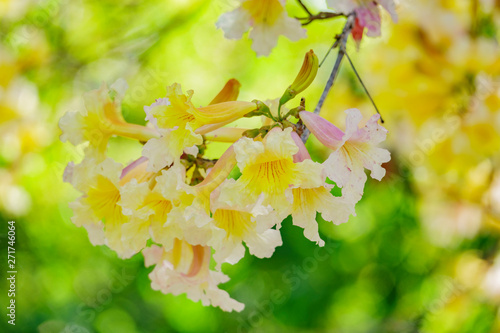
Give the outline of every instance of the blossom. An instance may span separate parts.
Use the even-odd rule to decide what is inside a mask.
[[[353,212],[358,198],[346,189],[340,198],[330,194],[333,187],[326,178],[330,171],[341,179],[331,178],[345,188],[342,165],[359,178],[358,171],[352,165],[370,168],[373,175],[381,172],[366,157],[372,155],[372,145],[381,142],[375,118],[364,128],[358,129],[355,115],[349,118],[346,133],[304,114],[303,121],[317,135],[327,130],[326,144],[336,153],[356,157],[355,162],[331,166],[329,160],[323,164],[312,161],[307,149],[296,132],[302,125],[295,125],[285,119],[292,113],[296,118],[299,108],[288,110],[283,104],[307,87],[316,76],[318,59],[310,50],[295,81],[286,91],[281,100],[276,99],[267,105],[260,101],[237,102],[240,83],[232,78],[207,106],[196,107],[191,100],[193,92],[183,93],[180,84],[168,86],[166,96],[145,107],[147,127],[126,123],[121,114],[119,103],[125,84],[116,84],[110,91],[105,87],[93,92],[92,106],[87,105],[87,113],[65,116],[61,122],[64,138],[75,144],[89,142],[90,151],[80,164],[68,163],[63,179],[83,194],[70,205],[74,213],[72,220],[75,225],[86,227],[92,245],[108,245],[120,258],[128,258],[142,251],[146,266],[156,265],[150,275],[152,289],[176,295],[184,293],[192,300],[219,307],[225,311],[241,311],[244,305],[232,299],[227,292],[217,287],[229,279],[220,271],[223,263],[236,264],[245,254],[245,246],[252,255],[261,258],[271,257],[277,247],[282,245],[280,230],[282,220],[290,214],[294,224],[304,229],[304,236],[322,246],[324,242],[319,235],[316,217],[318,211],[325,220],[338,224],[345,222]],[[106,157],[107,142],[112,135],[128,136],[143,142],[142,155],[125,167]],[[244,116],[248,117],[266,115],[275,122],[251,129],[223,128],[227,124]],[[207,140],[234,142],[216,161],[204,158]],[[99,141],[88,135],[91,128],[96,128],[103,139]],[[228,178],[236,167],[242,172],[236,179]],[[280,107],[285,116],[274,117]],[[214,270],[209,269],[212,259],[215,263]],[[330,142],[333,135],[340,142]]]
[[[255,202],[251,202],[242,198],[237,204],[233,204],[230,198],[234,196],[235,185],[235,179],[227,180],[211,194],[211,209],[213,220],[212,222],[214,227],[222,229],[225,233],[224,238],[219,240],[218,244],[213,245],[216,251],[213,257],[219,265],[223,262],[227,262],[233,264],[237,263],[244,255],[245,251],[242,242],[245,242],[249,249],[250,253],[260,258],[269,257],[273,254],[275,248],[283,243],[279,231],[272,228],[281,221],[280,216],[274,211],[272,207],[263,205],[263,195]]]
[[[377,146],[386,139],[387,130],[378,123],[379,115],[372,116],[363,128],[358,127],[362,119],[360,111],[356,109],[346,110],[346,128],[345,133],[321,117],[313,113],[304,111],[299,114],[301,119],[321,143],[333,151],[324,163],[326,176],[343,189],[343,194],[358,201],[361,197],[367,177],[364,171],[365,168],[371,171],[371,177],[378,180],[382,179],[385,174],[385,169],[380,165],[390,160],[390,152]]]
[[[230,298],[229,294],[225,291],[218,288],[218,284],[226,282],[230,279],[221,272],[213,271],[209,269],[211,254],[211,250],[209,246],[193,245],[181,239],[175,239],[174,243],[171,249],[161,247],[154,245],[143,250],[146,266],[157,265],[149,275],[151,281],[151,285],[154,290],[159,290],[165,294],[170,293],[177,295],[185,293],[188,298],[196,302],[200,300],[203,305],[211,305],[220,307],[223,311],[243,311],[244,305]]]
[[[299,171],[296,164],[293,161],[293,155],[298,152],[298,148],[291,137],[291,127],[284,130],[276,128],[267,134],[265,138],[261,141],[257,141],[244,137],[234,144],[234,148],[236,156],[237,164],[242,174],[237,183],[241,192],[251,196],[254,200],[263,193],[265,200],[265,204],[271,203],[274,209],[283,209],[292,198],[286,196],[286,191],[297,177]]]
[[[151,238],[157,243],[170,247],[175,237],[182,237],[182,230],[178,224],[169,217],[170,212],[174,206],[179,205],[183,197],[188,190],[189,186],[184,183],[185,177],[185,169],[178,167],[173,167],[167,170],[162,170],[160,175],[154,178],[154,185],[151,186],[149,182],[141,182],[136,179],[133,179],[125,184],[120,188],[120,193],[121,199],[119,204],[122,208],[123,214],[130,217],[130,221],[122,225],[122,240],[127,251],[126,257],[135,254],[145,248],[147,240]]]
[[[158,171],[175,162],[179,162],[182,154],[184,153],[196,156],[198,152],[198,149],[196,145],[201,145],[203,141],[202,135],[194,133],[190,125],[188,123],[185,128],[167,129],[160,129],[161,138],[152,138],[144,145],[142,155],[149,159],[148,170],[151,171]]]
[[[150,162],[148,169],[158,171],[167,166],[179,161],[183,153],[197,156],[198,150],[197,145],[201,145],[203,141],[201,134],[208,133],[233,121],[256,109],[255,103],[249,102],[227,101],[237,97],[240,83],[232,78],[212,101],[209,106],[196,108],[191,101],[193,91],[188,91],[187,95],[183,94],[181,86],[175,83],[167,88],[167,96],[144,108],[147,120],[154,124],[160,134],[160,138],[152,138],[146,143],[143,149],[143,156],[147,157]]]
[[[173,207],[169,214],[169,219],[176,222],[182,229],[183,235],[183,239],[191,244],[198,245],[203,245],[218,244],[225,235],[224,230],[217,228],[213,228],[210,207],[210,197],[212,192],[224,182],[233,168],[236,164],[234,151],[231,146],[218,160],[203,181],[195,186],[180,186],[183,193],[181,202]]]
[[[217,124],[221,127],[228,123],[238,119],[242,117],[246,114],[256,109],[256,103],[239,101],[226,101],[202,107],[195,107],[191,100],[194,92],[188,89],[187,94],[183,93],[180,84],[175,83],[167,88],[166,97],[159,99],[154,103],[143,108],[146,113],[146,119],[150,121],[158,128],[166,129],[185,128],[187,124],[190,124],[193,130],[200,134],[206,133],[206,130],[197,130],[204,125]],[[221,91],[220,96],[215,100],[225,98],[226,94],[234,97],[236,93]],[[238,87],[237,84],[233,83],[234,89]]]
[[[88,92],[84,95],[85,109],[77,112],[68,112],[59,120],[59,126],[62,130],[61,141],[68,141],[75,145],[87,142],[90,143],[87,152],[93,157],[102,160],[107,147],[108,139],[114,135],[119,135],[145,141],[157,135],[150,129],[146,127],[134,124],[127,123],[124,119],[121,113],[121,102],[127,86],[124,80],[119,80],[108,88],[104,83],[99,89]]]
[[[397,23],[398,17],[395,8],[394,0],[327,0],[327,4],[331,7],[347,15],[348,14],[354,12],[356,15],[355,24],[352,30],[352,34],[354,39],[359,42],[361,40],[365,27],[367,30],[366,35],[370,37],[375,37],[380,36],[381,23],[380,10],[378,5],[380,5],[389,12],[393,21]]]
[[[304,235],[309,239],[323,246],[324,242],[319,236],[318,229],[318,225],[316,221],[316,213],[320,212],[324,220],[338,224],[346,222],[351,214],[355,216],[354,206],[356,201],[350,200],[346,196],[340,197],[336,197],[331,194],[332,185],[326,183],[326,176],[323,172],[319,172],[309,175],[312,177],[303,178],[293,186],[292,191],[293,197],[293,201],[289,211],[292,216],[293,224],[304,229]],[[299,148],[299,152],[294,157],[295,162],[309,161],[309,165],[312,162],[306,148],[298,135],[292,131],[292,137]]]
[[[316,164],[309,160],[294,164],[293,157],[299,150],[291,136],[292,128],[287,128],[283,130],[279,128],[274,128],[266,135],[262,141],[257,141],[244,137],[234,144],[234,148],[236,156],[237,164],[242,174],[236,184],[240,192],[250,196],[254,200],[263,193],[265,205],[270,205],[280,213],[288,207],[292,200],[291,193],[289,189],[292,185],[300,181],[300,179],[312,177],[316,173],[321,173],[321,165]]]
[[[241,0],[240,6],[236,9],[221,16],[216,24],[218,28],[222,29],[226,38],[231,39],[240,39],[244,33],[251,28],[249,36],[253,41],[252,47],[258,56],[267,56],[276,44],[280,35],[283,35],[293,41],[305,38],[306,34],[299,21],[288,16],[285,7],[285,0]]]
[[[71,176],[68,180],[79,190],[85,194],[69,205],[73,210],[73,217],[71,218],[74,224],[78,226],[84,226],[89,231],[89,237],[94,244],[106,244],[120,255],[125,255],[127,251],[124,247],[121,240],[122,234],[121,226],[129,221],[129,217],[123,214],[122,208],[119,204],[121,199],[120,186],[120,178],[122,171],[122,165],[108,158],[100,163],[93,159],[86,159],[80,164],[74,167]]]

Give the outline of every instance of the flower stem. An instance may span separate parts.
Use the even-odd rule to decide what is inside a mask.
[[[208,133],[204,135],[205,139],[209,141],[224,142],[228,142],[233,143],[240,139],[243,135],[244,132],[248,130],[249,129],[242,128],[238,128],[224,127]]]

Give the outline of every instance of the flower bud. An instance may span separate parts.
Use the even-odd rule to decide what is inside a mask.
[[[313,50],[306,53],[303,64],[297,76],[292,84],[287,89],[283,95],[280,100],[280,104],[282,105],[295,97],[299,93],[305,90],[312,82],[316,76],[319,67],[319,63],[318,59]]]
[[[217,95],[210,103],[210,105],[219,103],[232,101],[236,101],[239,94],[239,90],[241,86],[240,82],[238,80],[234,79],[230,79],[225,85],[222,89]]]
[[[336,150],[338,146],[343,144],[342,141],[345,133],[334,125],[325,119],[318,115],[311,112],[303,111],[299,113],[300,118],[306,126],[316,137],[322,144],[331,149]]]
[[[223,142],[229,142],[234,143],[243,136],[247,132],[252,130],[247,130],[243,128],[225,127],[217,129],[206,134],[205,135],[205,139],[210,141]]]
[[[224,102],[210,105],[203,107],[198,108],[191,111],[195,118],[198,123],[202,125],[206,125],[210,124],[221,123],[227,124],[240,118],[256,109],[256,104],[252,102],[236,101],[227,101],[229,102]]]

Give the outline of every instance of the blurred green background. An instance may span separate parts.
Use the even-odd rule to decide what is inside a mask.
[[[164,295],[152,289],[141,255],[122,261],[108,248],[91,246],[85,230],[71,224],[68,203],[79,195],[69,184],[61,182],[65,164],[82,159],[82,149],[59,141],[58,119],[66,112],[83,108],[82,93],[123,77],[129,84],[123,107],[126,120],[144,124],[143,106],[165,95],[165,86],[177,82],[195,91],[194,104],[206,104],[231,77],[243,83],[239,100],[276,99],[293,80],[309,48],[322,58],[343,26],[343,19],[313,23],[307,27],[308,38],[293,43],[282,37],[269,57],[257,58],[247,37],[237,41],[226,40],[214,24],[220,15],[239,6],[236,0],[167,1],[109,0],[0,0],[0,163],[1,277],[6,274],[7,221],[16,220],[17,314],[16,327],[6,324],[7,286],[5,277],[0,281],[2,317],[0,332],[121,332],[409,332],[500,332],[499,206],[499,104],[498,1],[400,1],[398,24],[392,24],[385,13],[382,38],[364,38],[359,51],[349,43],[348,51],[386,119],[393,160],[386,166],[388,173],[382,182],[368,181],[357,215],[338,227],[318,219],[325,248],[317,249],[288,218],[282,229],[283,244],[269,260],[247,256],[235,266],[222,266],[232,280],[221,287],[247,306],[242,313],[228,313],[190,301],[184,296]],[[344,109],[358,107],[367,118],[374,110],[346,62],[321,114],[343,126]],[[315,106],[335,60],[334,53],[325,62],[312,86],[303,93],[309,111]],[[121,163],[128,163],[140,153],[140,144],[125,139],[112,139],[109,155]],[[448,114],[456,117],[460,123],[445,140],[424,141]],[[327,155],[313,137],[308,144],[314,159],[322,161]],[[294,0],[286,4],[291,16],[304,14]],[[481,117],[471,123],[468,113],[480,103]],[[305,1],[316,12],[322,1]],[[216,157],[225,145],[219,144],[209,152]]]

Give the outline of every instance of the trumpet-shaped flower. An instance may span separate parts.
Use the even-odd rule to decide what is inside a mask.
[[[306,161],[294,164],[293,157],[299,150],[291,136],[292,128],[287,128],[283,130],[274,127],[265,137],[262,141],[256,141],[244,137],[234,144],[237,163],[242,173],[236,184],[239,186],[241,193],[248,195],[255,201],[262,193],[264,196],[264,205],[270,205],[280,213],[288,207],[292,200],[290,192],[286,191],[293,185],[301,181],[299,179],[311,177],[316,173],[321,172],[321,166],[310,161]]]
[[[211,210],[211,195],[221,184],[225,182],[228,176],[236,164],[236,160],[233,146],[231,146],[219,159],[202,182],[195,186],[189,188],[192,190],[186,194],[185,199],[181,205],[173,208],[170,215],[181,224],[184,232],[184,239],[191,244],[204,245],[219,247],[222,241],[227,235],[224,229],[215,226]]]
[[[322,172],[317,172],[310,177],[301,179],[292,189],[293,198],[293,202],[288,211],[292,216],[293,224],[304,229],[304,235],[309,239],[323,246],[324,242],[319,236],[316,218],[317,211],[321,213],[323,219],[338,224],[346,222],[351,214],[355,216],[354,206],[356,201],[350,200],[346,197],[336,197],[331,194],[332,185],[326,183],[326,175]],[[292,131],[292,137],[299,148],[299,152],[294,157],[294,162],[299,162],[308,161],[305,163],[315,166],[311,160],[306,148],[298,135]]]
[[[145,141],[157,135],[148,128],[143,126],[127,123],[123,118],[121,111],[121,100],[127,88],[125,81],[119,80],[110,86],[110,90],[104,83],[100,89],[91,91],[84,95],[85,106],[85,110],[77,112],[69,112],[62,117],[59,122],[59,126],[62,130],[61,141],[68,141],[75,145],[78,145],[85,142],[89,142],[89,146],[87,150],[91,157],[103,160],[109,138],[114,135],[119,135]]]
[[[200,145],[204,142],[202,136],[193,132],[190,124],[189,123],[182,127],[178,127],[174,129],[159,129],[161,136],[160,138],[152,138],[144,145],[142,154],[149,159],[148,170],[156,172],[170,165],[175,162],[179,162],[180,158],[183,153],[190,154],[196,156],[198,153],[198,149],[196,145]]]
[[[181,187],[184,193],[178,206],[174,206],[169,214],[169,219],[176,222],[182,229],[183,233],[183,239],[193,245],[204,245],[219,244],[225,236],[224,230],[219,228],[214,228],[213,222],[210,209],[210,196],[212,192],[224,182],[235,165],[236,161],[233,147],[230,147],[219,159],[203,181],[195,186]]]
[[[263,195],[255,202],[250,202],[243,198],[235,205],[231,203],[234,197],[240,197],[238,193],[238,187],[234,186],[235,180],[231,179],[226,181],[212,193],[211,208],[214,227],[221,229],[225,231],[225,235],[223,239],[219,239],[218,243],[212,245],[216,251],[214,257],[219,267],[224,261],[235,265],[244,255],[245,251],[242,242],[245,242],[249,249],[250,253],[260,258],[269,257],[272,255],[276,247],[282,244],[281,236],[278,230],[272,229],[272,227],[278,224],[281,220],[277,213],[273,211],[272,207],[262,205]]]
[[[372,116],[364,127],[358,128],[359,123],[363,120],[359,110],[351,109],[346,111],[346,128],[345,133],[329,122],[316,114],[304,111],[300,113],[300,118],[316,137],[322,143],[333,151],[324,163],[326,175],[339,186],[343,188],[343,196],[359,201],[361,197],[366,179],[365,168],[371,171],[371,177],[378,180],[382,179],[385,174],[385,169],[380,165],[390,160],[390,152],[377,146],[386,138],[387,130],[378,123],[379,115]]]
[[[397,22],[398,18],[395,7],[395,0],[327,0],[327,4],[332,8],[346,14],[355,12],[356,14],[355,24],[352,31],[352,34],[355,40],[359,42],[362,38],[365,27],[367,30],[366,35],[370,37],[375,37],[380,36],[381,28],[381,21],[379,5],[386,9],[390,14],[393,21]]]
[[[152,122],[158,128],[166,129],[185,128],[187,124],[190,124],[191,128],[200,134],[207,133],[203,130],[197,130],[202,126],[207,125],[220,124],[219,127],[242,117],[246,114],[256,109],[255,103],[239,101],[226,101],[202,107],[195,107],[191,100],[193,94],[192,90],[187,91],[187,95],[183,93],[180,85],[176,83],[167,87],[166,98],[159,99],[149,107],[145,106],[144,109],[147,115],[146,119]],[[238,96],[233,92],[238,87],[236,83],[232,83],[227,94],[222,90],[218,99],[223,100],[228,98]]]
[[[156,177],[152,186],[149,182],[140,182],[136,179],[133,179],[122,186],[120,190],[121,200],[119,204],[122,208],[123,214],[130,217],[130,221],[122,225],[122,240],[127,251],[126,256],[130,256],[142,250],[146,245],[147,240],[151,238],[157,243],[161,244],[167,248],[171,247],[175,238],[182,238],[183,233],[181,227],[171,219],[168,216],[173,207],[180,204],[186,194],[189,190],[189,186],[184,183],[185,177],[185,169],[175,166],[167,170],[162,170],[161,175]]]
[[[183,153],[197,155],[198,151],[196,145],[202,144],[203,140],[201,135],[221,127],[235,120],[256,109],[255,103],[249,102],[230,101],[237,98],[240,84],[237,80],[231,79],[208,106],[196,108],[191,101],[193,91],[188,91],[187,95],[183,94],[181,87],[178,83],[167,87],[167,97],[159,99],[149,107],[144,107],[148,120],[156,126],[161,136],[160,138],[153,138],[146,143],[142,154],[150,160],[149,170],[158,171],[167,166],[178,161]]]
[[[93,158],[85,161],[73,169],[71,183],[85,194],[70,205],[73,210],[74,214],[72,218],[73,223],[78,226],[85,226],[88,230],[92,230],[92,234],[88,233],[93,243],[101,244],[103,239],[106,244],[120,255],[125,255],[127,251],[124,247],[122,241],[122,224],[129,222],[129,217],[123,214],[122,208],[119,204],[121,199],[120,186],[120,178],[122,171],[122,165],[113,161],[109,158],[98,164]],[[95,236],[95,241],[91,238]]]
[[[202,182],[194,187],[195,196],[194,196],[190,206],[186,207],[183,214],[187,220],[195,224],[200,228],[211,221],[210,216],[210,199],[211,193],[225,181],[236,164],[237,163],[234,149],[234,145],[231,145],[218,160],[217,162]]]
[[[252,47],[258,56],[267,56],[276,44],[280,35],[284,35],[291,40],[295,41],[306,37],[306,33],[299,21],[288,16],[285,7],[286,0],[241,0],[241,5],[236,9],[221,16],[216,25],[223,30],[226,38],[233,39],[240,39],[244,32],[252,28],[250,32],[249,37],[253,40]]]
[[[243,311],[244,305],[231,298],[227,292],[218,288],[218,284],[226,282],[230,279],[221,272],[211,271],[209,267],[211,255],[211,250],[209,246],[192,245],[181,239],[175,239],[172,249],[165,249],[154,245],[143,250],[146,266],[157,265],[149,275],[152,282],[152,289],[159,290],[165,294],[170,293],[174,295],[185,293],[188,298],[196,302],[200,300],[203,305],[211,305],[220,307],[223,311]]]
[[[242,174],[237,183],[240,187],[241,191],[245,192],[255,199],[262,194],[264,194],[265,200],[265,204],[271,204],[275,209],[280,210],[285,208],[288,204],[291,198],[286,196],[286,191],[294,182],[298,175],[299,170],[293,160],[293,155],[298,152],[298,148],[291,137],[291,128],[288,128],[283,131],[278,128],[275,128],[267,134],[263,141],[257,141],[247,138],[243,138],[234,144],[237,162]]]

